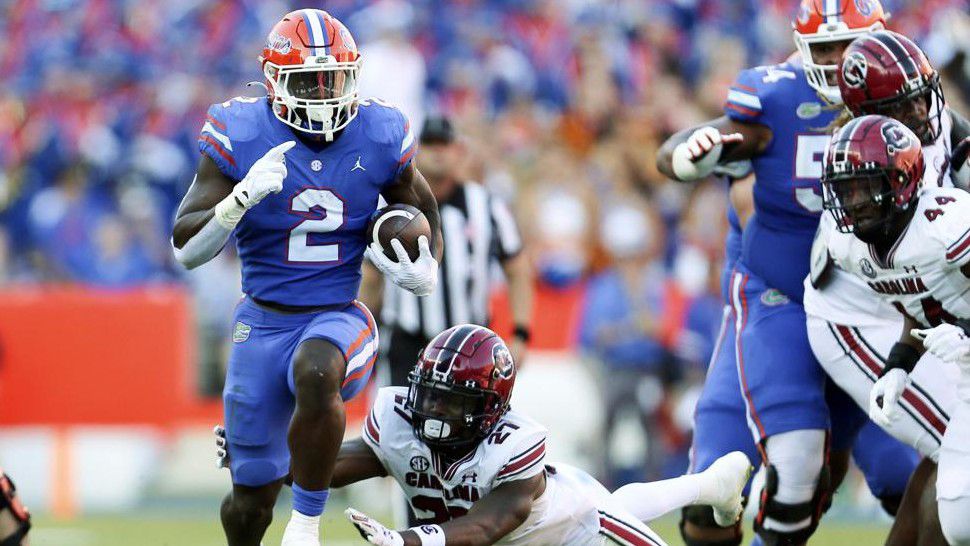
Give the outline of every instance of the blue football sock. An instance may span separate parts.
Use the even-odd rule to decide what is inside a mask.
[[[322,514],[324,510],[326,502],[329,496],[329,489],[314,491],[309,491],[302,488],[295,483],[292,486],[293,499],[292,501],[293,509],[302,514],[308,516],[318,516]]]

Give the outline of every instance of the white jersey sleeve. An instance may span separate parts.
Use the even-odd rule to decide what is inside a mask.
[[[523,427],[521,423],[515,425],[514,420],[503,420],[497,426],[495,431],[489,436],[489,440],[505,437],[504,441],[509,442],[509,447],[504,451],[508,460],[498,468],[492,483],[493,488],[508,482],[530,478],[544,471],[547,431],[544,427],[538,426]],[[514,430],[510,430],[511,426],[519,426]],[[497,441],[503,444],[503,439]]]
[[[923,197],[930,200],[922,211],[928,221],[932,236],[937,239],[944,250],[944,257],[947,265],[953,267],[962,267],[970,262],[970,193],[957,189],[939,189],[928,193]]]

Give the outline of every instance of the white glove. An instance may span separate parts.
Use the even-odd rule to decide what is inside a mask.
[[[897,408],[897,403],[910,382],[909,373],[896,367],[888,372],[874,384],[870,392],[869,401],[869,417],[877,424],[883,427],[888,427],[894,420]],[[879,403],[881,397],[881,408]]]
[[[399,261],[395,262],[386,256],[378,243],[372,242],[365,251],[368,258],[383,274],[391,279],[394,283],[418,296],[427,296],[433,291],[437,283],[438,269],[438,263],[431,252],[427,236],[418,237],[419,255],[416,261],[411,261],[401,242],[397,238],[392,239],[390,243]]]
[[[217,455],[216,464],[217,462],[217,468],[230,468],[227,446],[226,432],[223,426],[219,425],[216,425],[213,430],[216,437]]]
[[[686,141],[676,146],[672,154],[672,168],[677,178],[683,181],[693,181],[709,175],[717,165],[722,152],[724,143],[739,142],[743,140],[742,133],[721,134],[715,127],[705,126],[694,131]]]
[[[287,141],[271,149],[253,164],[243,180],[234,186],[231,194],[217,204],[214,209],[215,217],[219,224],[232,230],[241,219],[244,213],[257,204],[270,193],[279,193],[282,189],[282,183],[287,175],[284,153],[296,145],[295,141]]]
[[[970,338],[962,328],[958,326],[945,323],[931,329],[921,330],[915,329],[911,332],[914,337],[922,339],[925,349],[946,362],[955,362],[961,364],[970,364]]]
[[[356,528],[363,538],[372,544],[380,546],[404,546],[404,540],[399,532],[388,529],[378,521],[363,513],[352,508],[347,508],[344,513],[347,518]]]

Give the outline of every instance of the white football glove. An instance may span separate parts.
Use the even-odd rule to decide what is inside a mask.
[[[380,546],[404,546],[404,540],[399,532],[389,529],[376,520],[365,514],[352,508],[347,508],[344,513],[347,518],[356,528],[363,538],[372,544]]]
[[[418,237],[419,255],[416,261],[411,261],[401,242],[397,238],[392,239],[390,243],[399,261],[395,262],[384,254],[379,244],[375,242],[370,243],[365,252],[370,261],[386,276],[399,286],[419,296],[428,296],[437,285],[438,263],[431,252],[427,236]]]
[[[869,401],[869,417],[877,424],[883,427],[888,427],[896,417],[897,404],[910,382],[909,374],[903,369],[896,368],[889,371],[874,384],[870,392]]]
[[[911,332],[914,337],[922,339],[925,349],[945,362],[955,362],[962,365],[970,365],[970,336],[959,326],[944,323],[934,328],[922,330],[915,329]]]
[[[705,126],[694,131],[686,141],[676,146],[672,154],[672,168],[677,178],[683,181],[693,181],[707,176],[712,173],[720,158],[724,143],[739,142],[743,140],[742,133],[721,134],[715,127]]]
[[[295,145],[295,141],[287,141],[271,149],[253,164],[243,180],[235,185],[230,195],[217,204],[214,209],[215,217],[219,224],[229,229],[234,228],[242,218],[243,214],[257,204],[270,193],[279,193],[282,189],[282,184],[287,175],[287,171],[284,154]]]
[[[217,468],[230,468],[229,457],[227,446],[226,432],[223,426],[217,424],[212,431],[216,437],[217,455],[216,464],[217,462]]]

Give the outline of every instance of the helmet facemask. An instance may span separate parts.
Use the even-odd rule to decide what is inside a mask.
[[[906,175],[895,170],[888,170],[872,164],[859,168],[839,169],[837,164],[828,166],[822,178],[823,198],[823,207],[831,213],[836,221],[837,228],[843,233],[851,233],[864,242],[874,244],[885,240],[890,234],[895,216],[908,208],[909,203],[897,205],[890,177]]]
[[[352,62],[339,62],[332,56],[308,57],[302,65],[279,65],[269,62],[264,63],[264,74],[271,87],[272,104],[274,113],[282,122],[298,130],[315,135],[324,135],[327,141],[332,141],[335,133],[346,127],[357,114],[358,85],[361,62],[359,58]]]
[[[471,385],[467,386],[455,385],[448,381],[424,376],[417,370],[408,375],[410,385],[407,402],[407,406],[412,415],[412,424],[415,435],[431,448],[439,450],[453,450],[470,449],[475,446],[490,433],[495,424],[494,409],[500,398],[497,393]]]

